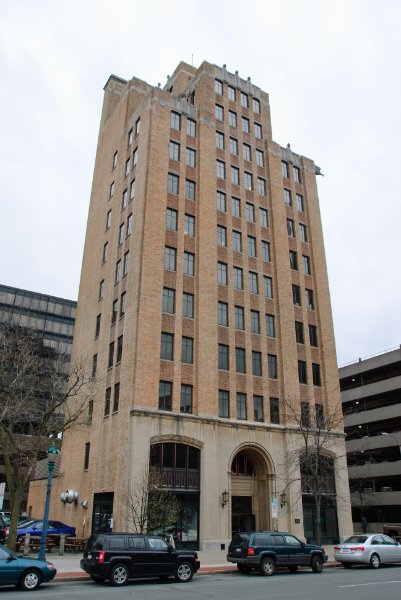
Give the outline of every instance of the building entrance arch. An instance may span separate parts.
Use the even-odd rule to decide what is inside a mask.
[[[231,458],[230,471],[231,507],[232,534],[242,531],[248,531],[258,529],[271,529],[273,525],[271,515],[271,499],[274,493],[273,486],[274,479],[273,464],[269,455],[261,448],[253,446],[242,446]]]

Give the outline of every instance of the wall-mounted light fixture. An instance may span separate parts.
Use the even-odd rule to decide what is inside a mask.
[[[224,509],[224,506],[228,503],[229,495],[228,491],[225,489],[222,493],[222,506]]]
[[[280,495],[280,504],[281,508],[284,508],[286,506],[287,502],[287,496],[285,491],[283,491]]]

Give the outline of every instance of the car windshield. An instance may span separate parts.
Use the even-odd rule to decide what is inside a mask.
[[[346,544],[361,543],[365,543],[368,538],[368,536],[362,535],[355,535],[348,538],[341,543]]]

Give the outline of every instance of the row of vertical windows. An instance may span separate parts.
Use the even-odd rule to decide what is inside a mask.
[[[298,271],[298,254],[296,251],[290,250],[289,253],[290,269]],[[306,255],[302,255],[302,264],[304,273],[308,275],[311,275],[311,266],[310,257]]]
[[[166,229],[172,231],[177,231],[178,211],[174,209],[168,208],[166,210]],[[195,216],[185,213],[184,218],[184,233],[190,237],[195,237]]]
[[[175,314],[175,289],[165,287],[163,288],[162,307],[162,313]],[[194,318],[194,295],[183,291],[182,304],[182,313],[184,317],[190,318]]]
[[[242,236],[242,232],[233,229],[231,234],[232,240],[232,249],[236,252],[243,252]],[[217,229],[217,244],[223,247],[227,247],[227,228],[218,224]],[[248,235],[247,238],[247,242],[248,256],[253,257],[257,257],[257,242],[255,237]],[[265,262],[271,262],[270,246],[270,242],[261,239],[262,257]]]
[[[225,193],[221,191],[216,191],[216,207],[219,212],[227,212],[227,198]],[[231,201],[231,208],[232,216],[240,219],[242,215],[241,206],[241,199],[232,196]],[[246,220],[251,223],[255,223],[255,205],[249,202],[245,202],[245,212]],[[266,208],[260,207],[259,212],[260,226],[267,229],[269,225],[268,216],[268,212]]]
[[[176,248],[166,246],[164,253],[164,268],[171,271],[176,271],[176,266],[177,258],[176,256],[177,252]],[[183,257],[183,272],[185,275],[194,276],[195,274],[195,255],[189,252],[185,251]]]
[[[218,344],[218,368],[221,370],[230,371],[230,353],[229,346],[225,344]],[[237,373],[246,374],[246,352],[245,348],[237,347],[235,349],[235,369]],[[252,365],[252,375],[257,376],[262,376],[262,364],[263,362],[262,353],[258,351],[252,351],[251,355]],[[269,378],[273,379],[277,379],[278,373],[277,356],[274,354],[267,354],[267,373]]]
[[[299,237],[301,241],[307,243],[308,241],[308,236],[307,227],[304,223],[299,223]],[[296,237],[295,232],[295,227],[294,220],[289,218],[287,218],[287,230],[288,236],[294,238]]]
[[[243,108],[249,108],[250,104],[250,99],[249,95],[244,92],[239,91],[240,97],[240,103]],[[237,98],[237,89],[232,86],[227,84],[227,96],[230,101],[235,102]],[[218,95],[223,95],[224,91],[224,85],[221,80],[215,79],[215,93]],[[260,114],[260,100],[251,96],[252,108],[255,113]]]
[[[229,307],[228,303],[218,301],[217,316],[218,325],[229,327]],[[245,330],[245,316],[244,307],[236,305],[234,307],[234,328],[240,330]],[[250,309],[250,329],[252,333],[260,334],[261,328],[260,312],[256,310]],[[275,317],[271,314],[265,314],[266,334],[270,337],[275,337]]]
[[[286,206],[290,207],[293,205],[292,198],[292,193],[290,189],[284,188],[283,192],[284,202]],[[297,210],[300,212],[304,212],[304,200],[302,195],[297,193],[296,196],[296,202]]]
[[[123,337],[122,335],[117,338],[117,345],[113,340],[109,345],[108,364],[108,368],[112,367],[114,363],[114,357],[116,364],[120,363],[122,359],[123,345]]]
[[[116,383],[114,386],[113,401],[112,400],[112,388],[110,387],[106,389],[105,393],[104,416],[109,416],[110,412],[115,413],[119,410],[120,394],[120,383]]]
[[[215,139],[217,149],[224,150],[226,146],[225,138],[225,134],[223,132],[216,130]],[[229,147],[231,155],[239,156],[239,143],[237,139],[230,136],[229,139]],[[244,142],[242,145],[242,155],[244,160],[250,162],[252,161],[252,149],[250,145]],[[264,155],[263,151],[259,149],[255,149],[256,164],[261,167],[264,167]]]
[[[251,128],[250,119],[244,116],[240,116],[242,133],[250,134]],[[237,128],[238,124],[238,119],[236,111],[228,110],[228,122],[231,127]],[[224,122],[224,106],[217,104],[215,106],[215,117],[217,121]],[[254,135],[256,139],[262,139],[262,125],[254,121]]]
[[[172,382],[168,381],[159,381],[159,410],[172,411],[172,390],[173,386]],[[193,409],[193,389],[191,385],[183,384],[181,385],[180,402],[180,412],[188,413],[192,413]]]
[[[216,177],[219,179],[226,180],[226,165],[224,161],[220,160],[216,160]],[[243,178],[244,186],[246,190],[250,191],[254,191],[254,178],[252,173],[244,171]],[[232,166],[230,168],[230,180],[233,185],[240,185],[240,171],[238,167]],[[266,182],[264,178],[258,177],[257,180],[257,189],[258,193],[262,196],[266,196]]]
[[[170,141],[169,148],[169,157],[171,160],[178,161],[180,160],[180,144],[174,141]],[[185,152],[185,161],[187,166],[195,168],[196,164],[196,151],[190,147],[186,147]]]
[[[295,332],[296,342],[300,344],[305,344],[304,326],[303,322],[295,321]],[[310,345],[313,347],[318,347],[318,343],[317,328],[314,324],[308,324],[309,338]]]
[[[307,365],[306,361],[302,360],[298,360],[298,375],[299,383],[306,384],[308,383],[307,369]],[[321,373],[320,364],[316,363],[312,363],[312,378],[314,386],[321,387]]]
[[[247,394],[240,392],[236,392],[235,414],[236,418],[242,420],[248,420],[247,403]],[[264,400],[263,396],[253,394],[252,403],[253,414],[250,420],[261,422],[265,421],[264,408]],[[230,407],[230,392],[226,390],[219,390],[219,416],[223,418],[230,418],[231,414]],[[270,422],[274,424],[279,424],[280,420],[279,399],[271,397],[269,400],[270,416]]]
[[[181,131],[181,115],[173,110],[170,116],[170,126],[172,130]],[[186,125],[186,132],[188,136],[192,137],[196,137],[196,123],[193,119],[187,118]]]
[[[289,165],[286,161],[282,161],[281,163],[282,171],[282,175],[285,179],[290,177]],[[293,166],[293,177],[295,182],[297,183],[301,183],[301,172],[299,167],[295,166]]]
[[[232,275],[233,287],[240,290],[244,290],[244,274],[242,268],[234,266],[232,269]],[[220,285],[228,285],[228,267],[227,263],[221,262],[219,261],[217,265],[217,280]],[[256,272],[248,271],[248,290],[250,293],[257,294],[259,293],[259,278]],[[273,298],[272,287],[272,278],[268,276],[263,276],[264,292],[265,296],[269,298]]]
[[[161,332],[161,339],[160,358],[164,360],[174,360],[174,334],[167,332]],[[181,362],[188,364],[193,364],[194,356],[194,339],[183,335],[181,342]]]
[[[313,290],[309,289],[305,289],[305,304],[308,310],[314,310],[314,295]],[[301,307],[301,289],[299,285],[293,284],[292,286],[293,304]]]
[[[173,173],[168,173],[167,191],[172,194],[177,195],[179,194],[179,176]],[[185,187],[184,191],[185,199],[195,201],[196,197],[196,183],[188,179],[185,179]]]

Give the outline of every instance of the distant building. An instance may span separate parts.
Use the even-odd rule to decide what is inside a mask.
[[[351,529],[344,442],[340,425],[330,457],[333,486],[342,502],[323,503],[321,516],[315,515],[313,497],[298,483],[291,483],[285,469],[287,448],[303,446],[299,430],[286,416],[284,398],[315,420],[315,415],[327,415],[340,405],[334,337],[316,179],[320,171],[312,160],[272,141],[269,95],[247,79],[204,61],[198,69],[181,62],[162,89],[134,77],[129,82],[112,74],[105,87],[82,270],[73,355],[90,354],[97,381],[97,396],[87,428],[65,433],[60,475],[55,486],[51,513],[61,520],[96,532],[111,526],[119,532],[130,527],[124,498],[128,489],[134,488],[143,468],[150,464],[161,471],[165,486],[178,497],[182,510],[176,525],[180,544],[219,549],[240,529],[280,527],[313,540],[316,518],[322,519],[324,540],[332,543]],[[79,493],[78,503],[59,503],[60,494],[68,489]]]
[[[361,530],[361,518],[366,517],[369,531],[381,531],[383,523],[401,523],[401,347],[345,366],[339,369],[345,430],[347,434],[346,441],[349,481],[351,496],[353,521],[355,531]]]
[[[57,353],[71,355],[76,308],[77,303],[74,301],[16,288],[0,284],[0,323],[13,323],[31,329],[37,336],[41,338],[45,347],[51,348]],[[0,482],[5,481],[4,472],[4,464],[0,455]],[[3,509],[8,511],[9,505],[7,489],[4,499]],[[25,497],[23,510],[27,509]]]

